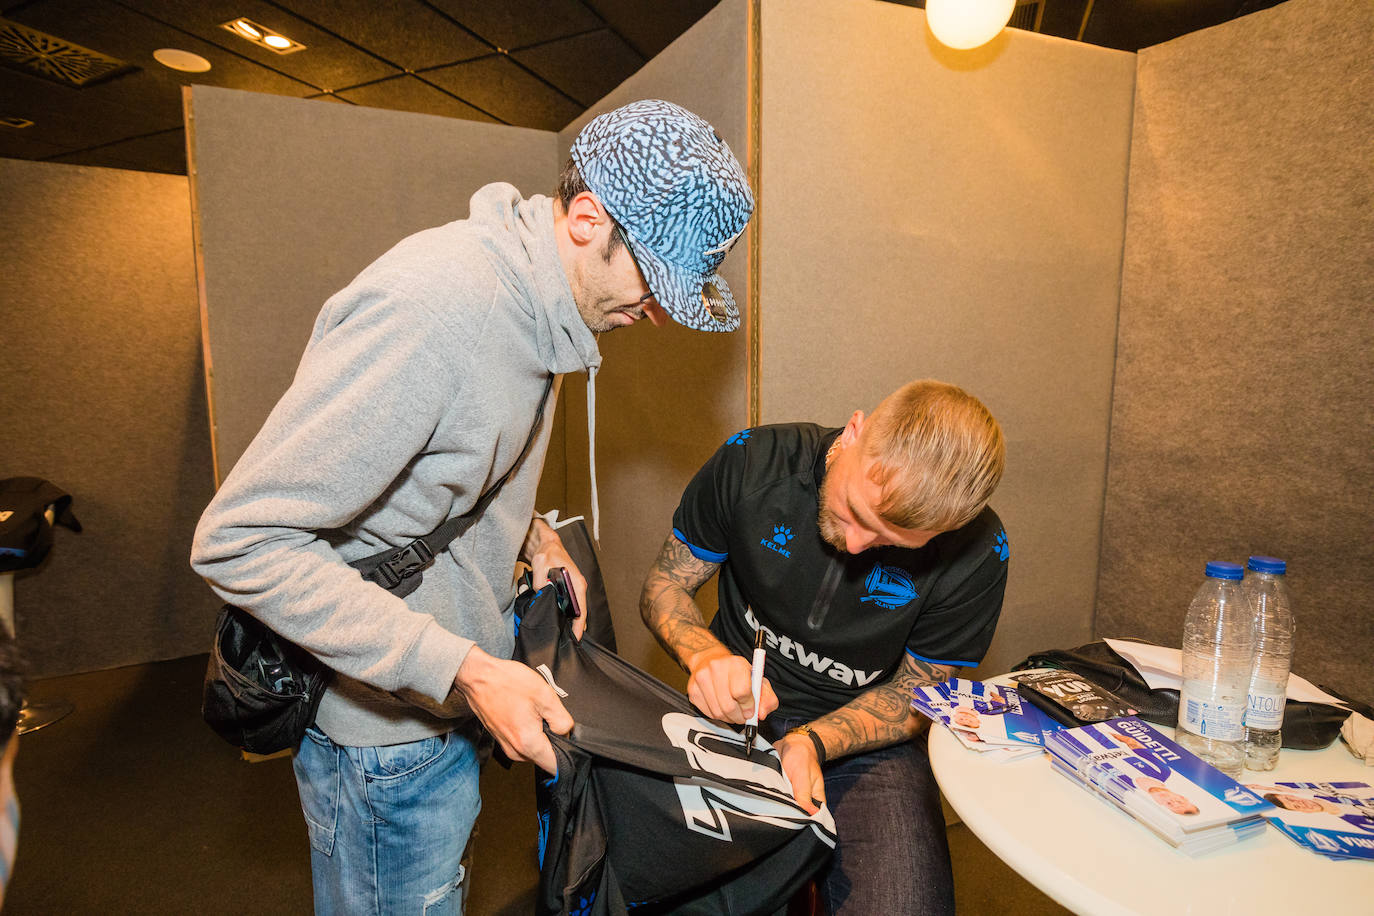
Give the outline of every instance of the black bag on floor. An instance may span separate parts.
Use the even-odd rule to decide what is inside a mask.
[[[1044,667],[1069,669],[1139,710],[1139,717],[1147,721],[1172,727],[1177,725],[1179,691],[1167,688],[1151,689],[1135,667],[1104,641],[1096,641],[1072,649],[1047,651],[1034,654],[1013,667],[1013,671]],[[1281,740],[1284,748],[1310,750],[1325,748],[1335,740],[1351,710],[1328,704],[1290,700],[1286,700]],[[1350,700],[1323,686],[1326,692],[1349,702],[1352,708],[1369,717],[1374,712],[1365,704]]]
[[[536,592],[525,591],[516,600],[518,627],[515,657],[539,671],[552,684],[577,724],[567,737],[549,734],[558,763],[557,777],[538,783],[540,877],[535,913],[605,916],[664,914],[772,914],[830,858],[835,844],[834,825],[826,808],[812,817],[794,802],[777,759],[761,740],[746,757],[739,732],[702,717],[683,695],[624,661],[588,636],[576,642],[560,609],[561,584],[554,583]]]

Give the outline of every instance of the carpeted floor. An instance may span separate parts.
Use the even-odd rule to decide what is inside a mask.
[[[30,690],[33,703],[62,698],[76,705],[69,717],[20,739],[15,779],[22,807],[19,853],[3,909],[6,916],[33,914],[309,914],[311,909],[308,849],[289,761],[283,757],[249,764],[201,723],[198,703],[205,656],[194,657],[35,682]],[[532,912],[536,877],[532,768],[490,766],[483,776],[484,809],[479,820],[469,912],[474,916],[526,916]],[[1067,912],[1017,876],[962,826],[949,828],[960,916],[1011,913],[1021,916],[1056,916]]]

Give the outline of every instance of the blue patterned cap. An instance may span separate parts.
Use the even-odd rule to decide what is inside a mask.
[[[745,229],[755,204],[745,173],[728,146],[707,122],[677,105],[661,100],[640,100],[597,117],[584,128],[572,144],[571,155],[585,183],[624,230],[634,256],[656,300],[676,322],[696,330],[733,331],[739,326],[739,311],[727,286],[716,270]]]

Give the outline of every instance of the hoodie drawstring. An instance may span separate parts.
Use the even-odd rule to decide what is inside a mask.
[[[592,534],[594,542],[599,545],[599,506],[595,457],[595,376],[598,368],[593,366],[588,368],[587,403],[589,463],[592,521]]]

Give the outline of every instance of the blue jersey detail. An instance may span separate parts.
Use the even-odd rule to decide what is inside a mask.
[[[692,544],[679,529],[673,528],[673,536],[685,545],[694,556],[703,561],[720,564],[724,562],[729,554],[707,550]]]
[[[973,661],[949,660],[945,660],[930,658],[919,654],[907,647],[906,653],[916,659],[922,661],[932,664],[953,666],[958,667],[975,667],[979,662]]]
[[[900,609],[919,597],[914,581],[908,572],[897,567],[876,563],[865,579],[865,588],[868,593],[860,598],[860,603],[870,602],[887,609]]]
[[[993,549],[1001,561],[1005,562],[1009,559],[1010,551],[1009,542],[1005,530],[1001,530],[997,536]]]
[[[745,429],[736,433],[726,440],[726,445],[742,445],[751,436],[751,429]]]

